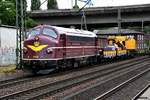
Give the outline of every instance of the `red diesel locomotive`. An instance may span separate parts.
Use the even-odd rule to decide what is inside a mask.
[[[41,25],[34,28],[29,32],[28,37],[24,42],[23,53],[23,61],[24,69],[26,69],[32,71],[34,74],[40,71],[40,70],[55,69],[63,68],[68,67],[78,67],[80,64],[89,63],[87,64],[96,62],[97,58],[96,57],[98,49],[97,42],[97,38],[96,34],[92,32],[75,29],[65,28],[47,25]]]

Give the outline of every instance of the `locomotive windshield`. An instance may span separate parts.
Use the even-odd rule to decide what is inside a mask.
[[[39,34],[40,34],[40,28],[34,28],[36,29],[32,29],[29,33],[29,37],[33,37]]]
[[[51,36],[49,37],[57,38],[57,33],[53,30],[49,28],[44,28],[43,30],[43,34],[46,35]]]

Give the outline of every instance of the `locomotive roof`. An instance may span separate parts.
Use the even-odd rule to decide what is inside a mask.
[[[65,33],[66,35],[77,36],[90,37],[96,37],[96,34],[93,32],[88,31],[84,30],[82,30],[71,28],[66,28],[54,26],[51,27],[55,28],[60,34],[64,33],[63,34]]]
[[[67,28],[54,26],[46,25],[42,25],[44,26],[53,28],[60,34],[64,34],[72,36],[76,36],[89,37],[97,37],[97,36],[94,32],[86,31],[87,30],[82,30],[71,28]]]

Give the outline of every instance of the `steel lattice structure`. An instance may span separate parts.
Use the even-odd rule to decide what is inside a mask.
[[[16,25],[17,29],[16,42],[16,62],[17,68],[22,68],[22,43],[24,39],[25,29],[25,10],[26,12],[25,8],[26,10],[25,4],[25,0],[16,0]]]

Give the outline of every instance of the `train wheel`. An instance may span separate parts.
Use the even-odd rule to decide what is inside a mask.
[[[34,75],[37,75],[37,70],[33,69],[32,72]]]
[[[66,61],[62,60],[60,62],[59,60],[56,66],[56,70],[63,71],[66,67]]]
[[[66,67],[69,69],[73,68],[73,60],[67,60]]]
[[[73,68],[74,67],[75,68],[79,67],[79,62],[74,62]]]
[[[55,70],[55,72],[59,72],[60,70],[60,69],[59,65],[56,65]]]
[[[87,62],[87,65],[93,65],[94,61],[93,58],[89,58]]]

